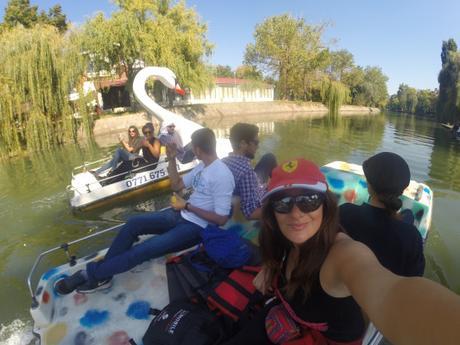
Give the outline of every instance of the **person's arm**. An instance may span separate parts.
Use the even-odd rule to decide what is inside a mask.
[[[129,152],[132,152],[133,150],[133,149],[129,144],[129,143],[124,140],[122,135],[120,134],[119,133],[118,138],[120,143],[123,148],[124,149]]]
[[[177,152],[175,144],[167,144],[166,147],[166,153],[168,160],[168,168],[167,166],[168,173],[171,183],[171,189],[174,191],[179,191],[185,187],[184,181],[183,180],[180,176],[177,170],[177,166],[176,159]]]
[[[174,202],[171,202],[171,206],[176,210],[181,210],[185,209],[190,212],[192,212],[201,218],[211,223],[218,225],[224,225],[227,221],[229,217],[227,216],[223,216],[211,211],[207,211],[200,208],[192,205],[182,198],[175,193],[173,198]]]
[[[240,209],[247,219],[252,220],[256,220],[261,218],[261,197],[262,199],[261,191],[257,177],[253,170],[241,175],[238,182],[239,185],[238,188],[240,195]]]
[[[380,265],[374,254],[364,245],[350,239],[339,241],[334,245],[329,254],[327,260],[332,260],[339,278],[344,284],[357,302],[367,314],[376,327],[395,345],[403,344],[405,345],[458,344],[460,325],[460,297],[442,286],[425,278],[415,277],[401,277],[392,273]]]

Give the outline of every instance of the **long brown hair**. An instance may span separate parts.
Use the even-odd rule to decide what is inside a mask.
[[[307,298],[311,290],[313,284],[318,277],[319,271],[339,231],[338,210],[336,198],[332,192],[328,191],[325,194],[325,199],[323,203],[323,218],[319,229],[315,235],[299,246],[299,255],[298,260],[292,272],[285,288],[286,295],[289,299],[300,289],[302,289],[304,298]],[[273,282],[275,278],[281,274],[283,259],[287,256],[293,245],[281,232],[271,203],[272,197],[264,205],[262,211],[262,227],[259,236],[259,241],[262,257],[263,264],[267,269],[269,283]]]

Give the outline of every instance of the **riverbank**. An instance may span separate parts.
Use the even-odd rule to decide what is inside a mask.
[[[253,122],[266,121],[273,121],[277,119],[287,119],[306,116],[313,117],[323,117],[328,114],[328,109],[323,104],[315,102],[304,102],[275,101],[271,102],[248,102],[234,103],[202,104],[182,106],[177,106],[169,109],[203,125],[217,125],[226,123],[232,120],[238,121],[244,118],[247,121]],[[130,125],[135,125],[140,129],[151,118],[144,112],[117,115],[104,115],[95,122],[93,131],[95,139],[98,145],[102,146],[115,145],[114,134],[126,131]],[[343,116],[376,114],[380,113],[381,109],[361,106],[345,105],[340,107],[339,114]]]

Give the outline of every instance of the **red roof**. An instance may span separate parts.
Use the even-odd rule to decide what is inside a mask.
[[[240,85],[248,82],[248,80],[238,78],[226,77],[216,77],[215,79],[215,83],[219,85]]]

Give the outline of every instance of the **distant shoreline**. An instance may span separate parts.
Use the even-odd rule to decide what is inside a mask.
[[[311,102],[272,101],[274,102],[252,102],[230,103],[200,104],[174,107],[169,110],[184,116],[203,125],[214,127],[227,126],[236,121],[258,122],[271,121],[278,119],[287,119],[301,117],[310,117],[319,118],[324,116],[328,113],[328,109],[321,103]],[[139,129],[149,120],[149,116],[144,112],[116,115],[104,115],[95,121],[93,132],[96,141],[99,146],[104,147],[113,145],[117,143],[116,137],[115,133],[124,133],[130,125],[136,125]],[[339,114],[344,116],[379,114],[381,109],[361,106],[345,105],[340,108]]]

